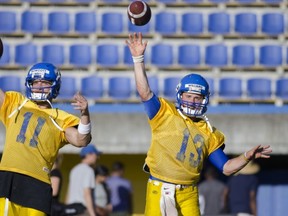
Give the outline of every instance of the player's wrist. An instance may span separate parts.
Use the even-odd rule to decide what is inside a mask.
[[[247,162],[250,162],[251,160],[251,159],[247,154],[247,152],[244,152],[244,154],[242,154],[243,159]]]
[[[88,134],[91,132],[91,123],[85,124],[81,123],[81,120],[78,126],[78,132],[81,134],[85,134],[83,135]]]
[[[144,55],[139,55],[141,56],[132,56],[133,62],[134,63],[143,63],[144,61]]]

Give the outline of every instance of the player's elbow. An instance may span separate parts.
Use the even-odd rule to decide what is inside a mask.
[[[230,162],[229,160],[224,164],[222,173],[226,176],[230,176],[234,174],[237,170],[231,168],[230,164],[229,166]]]
[[[84,135],[79,133],[78,136],[76,145],[79,147],[84,147],[86,146],[91,142],[92,138],[91,134],[89,133],[90,134],[86,134]]]
[[[153,95],[153,92],[152,94],[151,90],[147,91],[138,91],[140,97],[142,101],[147,101],[151,99]]]
[[[230,176],[235,172],[224,171],[223,169],[223,174],[226,176]]]

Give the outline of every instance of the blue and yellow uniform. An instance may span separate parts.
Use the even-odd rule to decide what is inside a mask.
[[[198,204],[198,193],[197,184],[199,180],[204,161],[210,154],[224,145],[224,135],[214,127],[212,132],[206,121],[200,118],[195,121],[184,115],[176,108],[174,104],[162,98],[158,98],[154,95],[150,100],[144,103],[149,117],[149,121],[152,132],[152,139],[150,148],[145,161],[148,167],[151,175],[148,183],[146,201],[145,215],[152,215],[154,216],[161,215],[161,192],[163,183],[171,183],[175,185],[175,193],[176,207],[178,211],[178,215],[191,215],[195,216],[200,215]]]
[[[77,126],[79,122],[79,118],[64,111],[57,109],[40,109],[37,104],[29,100],[21,94],[17,92],[6,92],[4,101],[0,111],[0,118],[6,129],[6,141],[0,166],[0,198],[7,197],[12,202],[39,210],[48,214],[50,213],[51,190],[50,183],[50,171],[60,148],[69,143],[65,136],[65,128]],[[18,190],[28,191],[22,197],[14,196],[14,190]],[[2,185],[1,182],[5,178],[11,178],[10,185]],[[25,187],[30,187],[26,190],[22,189],[26,181]],[[21,185],[14,185],[18,183]],[[28,182],[31,182],[30,186]]]
[[[200,175],[203,165],[203,161],[207,158],[209,154],[224,144],[224,136],[221,132],[214,128],[212,133],[204,120],[200,119],[196,122],[192,121],[191,119],[180,114],[175,107],[175,105],[162,98],[159,98],[161,105],[159,111],[153,119],[149,120],[152,132],[152,139],[151,146],[147,154],[146,163],[150,169],[151,175],[164,181],[171,182],[171,183],[188,185],[197,183],[199,181]],[[165,157],[165,161],[161,160]]]

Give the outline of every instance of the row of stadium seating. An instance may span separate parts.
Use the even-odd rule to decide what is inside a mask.
[[[162,68],[169,68],[176,70],[188,68],[203,69],[224,68],[232,70],[249,68],[255,70],[276,69],[280,67],[285,70],[285,66],[288,62],[288,47],[277,44],[260,45],[244,44],[227,45],[222,43],[202,45],[192,43],[172,44],[167,42],[151,44],[145,54],[145,59],[147,66],[147,70],[151,67]],[[47,44],[42,44],[29,43],[12,45],[6,42],[4,46],[4,54],[0,61],[0,67],[17,67],[28,66],[39,61],[50,62],[64,69],[68,69],[73,66],[85,68],[97,64],[98,68],[130,69],[133,64],[131,54],[128,47],[124,44],[110,43],[105,43],[96,45],[92,45],[88,43],[65,45],[57,43]]]
[[[285,0],[146,0],[146,2],[152,3],[156,4],[157,2],[166,4],[170,4],[193,3],[203,3],[201,2],[210,3],[224,3],[228,2],[242,4],[262,3],[273,4],[278,4],[284,1]],[[13,3],[21,2],[42,3],[48,2],[49,3],[80,3],[78,4],[85,3],[89,3],[97,1],[95,0],[14,0]],[[126,0],[99,0],[99,3],[107,4],[112,3],[127,3],[130,1]],[[0,0],[0,2],[6,3],[11,2],[11,0]]]
[[[233,77],[223,77],[217,80],[210,77],[206,77],[207,81],[209,82],[212,99],[222,101],[247,102],[256,101],[274,102],[275,99],[279,99],[287,101],[288,97],[288,78],[279,78],[275,79],[255,77],[251,77],[246,79]],[[62,79],[61,92],[58,99],[72,99],[73,95],[79,90],[89,99],[109,101],[109,99],[124,100],[135,100],[137,97],[135,90],[134,78],[130,75],[121,76],[117,75],[113,76],[93,75],[83,77],[78,79],[74,76],[63,75]],[[158,95],[164,96],[173,100],[175,99],[175,89],[181,78],[180,76],[168,76],[162,77],[153,75],[149,75],[148,78],[151,89]],[[6,91],[10,90],[23,91],[22,78],[19,76],[7,75],[0,77],[0,88]]]
[[[237,12],[233,13],[222,11],[201,12],[201,10],[194,12],[177,13],[172,11],[160,11],[155,14],[155,18],[145,26],[139,27],[133,25],[128,21],[125,8],[123,11],[107,12],[83,11],[79,12],[59,11],[51,11],[31,10],[20,12],[5,10],[0,11],[0,34],[23,34],[27,33],[49,35],[57,34],[68,35],[73,35],[77,34],[81,35],[94,34],[122,34],[130,32],[156,33],[163,35],[179,36],[192,35],[208,36],[215,35],[246,36],[273,36],[286,35],[288,32],[288,24],[284,11],[272,12],[267,12],[263,11],[259,13],[253,12]],[[20,17],[20,22],[17,21]]]

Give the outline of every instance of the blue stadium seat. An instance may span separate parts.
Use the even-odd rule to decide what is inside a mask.
[[[22,91],[21,86],[21,80],[20,76],[13,76],[7,75],[5,76],[0,76],[0,90],[1,88],[4,92],[7,91],[15,91],[20,92]],[[24,87],[24,82],[23,85]]]
[[[89,3],[95,1],[93,0],[75,0],[76,2],[81,3]]]
[[[234,23],[235,28],[235,32],[240,34],[243,35],[252,35],[257,33],[257,15],[254,13],[250,12],[247,12],[243,13],[239,13],[235,15],[235,25]]]
[[[97,46],[97,56],[96,60],[99,65],[106,67],[113,67],[118,65],[119,63],[119,45],[115,44],[102,44]]]
[[[278,4],[284,1],[282,0],[262,0],[266,3],[271,4]]]
[[[103,2],[108,3],[120,3],[124,1],[122,0],[102,0]]]
[[[181,29],[183,33],[190,35],[195,35],[204,33],[203,32],[204,25],[203,22],[203,14],[201,13],[193,12],[183,13],[182,16]]]
[[[123,33],[124,27],[124,21],[123,14],[119,12],[106,12],[102,14],[101,30],[105,33],[110,34],[119,34]]]
[[[47,44],[42,47],[42,61],[45,62],[49,62],[57,66],[63,65],[65,61],[64,52],[64,45],[58,44]]]
[[[242,94],[242,80],[239,78],[229,77],[226,78],[221,78],[219,82],[219,96],[222,97],[232,99],[237,99],[241,98]]]
[[[215,3],[220,3],[230,1],[228,0],[209,0],[210,2]]]
[[[61,89],[58,97],[56,98],[61,99],[67,99],[71,100],[76,92],[77,92],[76,83],[76,78],[73,76],[62,76],[61,79]]]
[[[284,99],[288,99],[288,78],[281,78],[276,81],[276,91],[275,93],[277,97]]]
[[[70,23],[69,12],[55,11],[54,12],[50,12],[48,15],[48,31],[49,31],[56,34],[64,34],[69,32],[70,30]]]
[[[156,95],[160,94],[159,93],[159,80],[157,76],[150,76],[152,75],[148,76],[148,81],[150,88],[154,93]]]
[[[31,2],[31,3],[39,1],[40,0],[19,0],[22,2]]]
[[[176,98],[176,88],[179,83],[181,79],[181,77],[168,77],[164,78],[163,94],[164,96],[165,97],[169,99],[175,100]]]
[[[159,80],[157,76],[153,75],[150,75],[146,78],[148,78],[148,82],[151,90],[152,90],[155,95],[159,96],[160,91],[159,90]],[[136,96],[139,97],[139,94],[136,90]]]
[[[32,33],[38,33],[42,32],[44,27],[43,26],[43,13],[39,11],[26,11],[22,13],[21,18],[21,27],[22,31]]]
[[[183,0],[183,2],[188,3],[200,3],[204,0]]]
[[[10,63],[11,58],[10,53],[10,45],[5,43],[3,47],[3,53],[1,58],[0,59],[0,65],[3,66],[9,65]]]
[[[69,60],[70,64],[80,67],[86,67],[90,65],[92,61],[92,54],[91,45],[87,44],[73,44],[75,45],[71,45],[69,49]]]
[[[109,82],[108,95],[113,98],[116,99],[128,99],[131,97],[132,93],[132,87],[131,78],[129,77],[115,76],[117,77],[111,77],[109,78]]]
[[[16,12],[10,11],[0,11],[0,33],[12,33],[16,31],[17,29]]]
[[[66,0],[48,0],[49,3],[65,3]]]
[[[159,67],[164,67],[171,66],[173,63],[174,56],[173,53],[173,46],[170,44],[164,44],[160,43],[162,44],[155,44],[152,46],[151,53],[151,63]]]
[[[145,25],[141,26],[137,26],[133,24],[128,19],[128,31],[131,33],[137,32],[141,32],[144,35],[150,33],[151,23],[152,22],[149,22]]]
[[[257,1],[255,0],[236,0],[237,3],[242,4],[249,4],[254,3]]]
[[[210,66],[217,67],[219,67],[226,66],[228,62],[227,46],[226,46],[222,44],[213,44],[206,46],[205,53],[205,63]]]
[[[216,12],[208,15],[208,30],[210,33],[217,34],[226,34],[230,33],[230,16],[228,13],[224,12]]]
[[[206,80],[209,86],[210,97],[213,97],[215,92],[214,81],[214,79],[209,77],[204,77]]]
[[[123,60],[125,65],[133,66],[131,65],[133,65],[133,61],[132,56],[130,50],[128,46],[125,46],[124,49],[124,53],[123,57],[124,55],[123,59],[124,58]]]
[[[267,67],[274,67],[282,65],[282,61],[283,55],[282,47],[279,45],[264,45],[260,47],[260,56],[259,63],[264,66]]]
[[[200,50],[200,46],[195,44],[183,44],[178,47],[178,62],[181,66],[186,67],[192,67],[199,66],[201,63],[201,57]]]
[[[239,67],[250,67],[255,65],[255,49],[253,45],[249,45],[239,44],[240,45],[235,45],[233,48],[232,61],[233,65],[235,65]]]
[[[284,20],[284,14],[280,13],[266,13],[262,15],[262,32],[269,35],[276,35],[283,34],[284,32],[285,27]]]
[[[103,78],[95,75],[91,75],[93,76],[84,77],[82,78],[81,83],[81,93],[86,97],[90,99],[98,99],[103,97],[104,93],[104,91]]]
[[[271,97],[271,80],[267,78],[251,78],[247,80],[247,93],[248,97],[255,99],[270,99]]]
[[[286,60],[285,64],[288,64],[288,47],[286,47]]]
[[[161,34],[171,35],[175,34],[177,30],[176,15],[176,13],[163,11],[164,12],[158,12],[155,17],[155,31]]]
[[[87,12],[79,12],[75,14],[75,31],[79,33],[84,34],[95,33],[96,29],[97,29],[96,14],[97,13],[89,11]]]
[[[159,2],[166,3],[175,3],[177,1],[175,0],[158,0]]]
[[[35,64],[38,60],[38,56],[37,47],[35,44],[29,43],[25,43],[27,44],[19,44],[15,46],[15,63],[20,65],[23,66],[28,66],[32,64]]]

